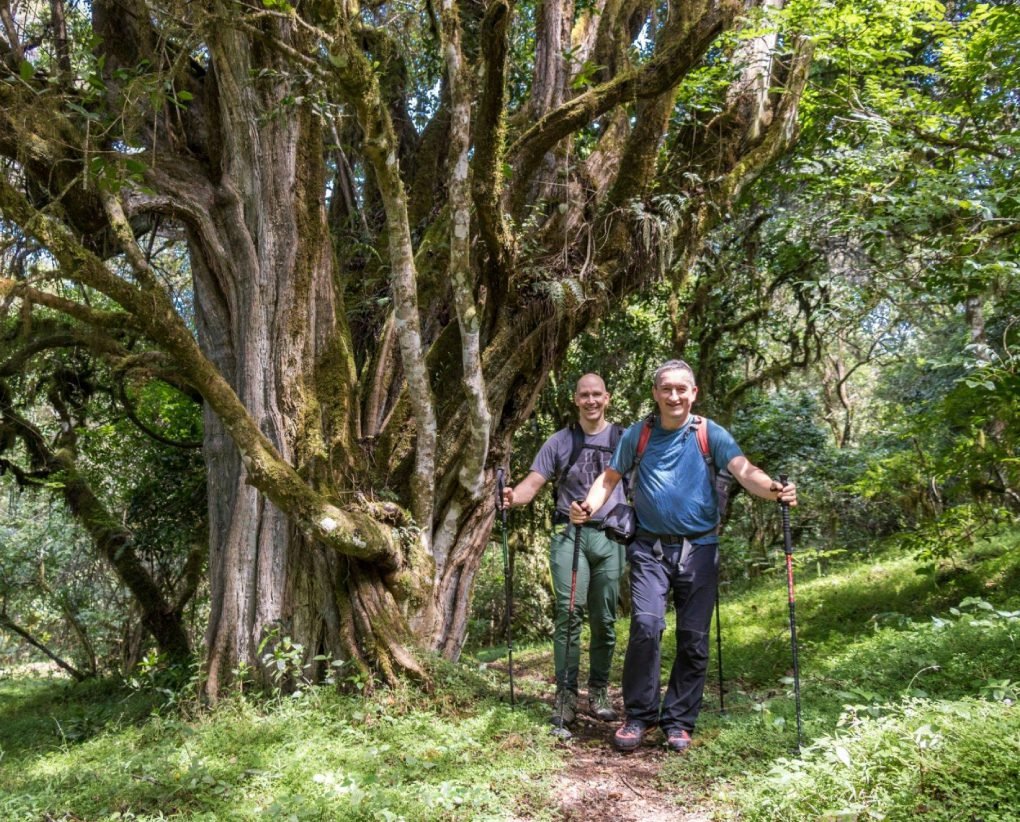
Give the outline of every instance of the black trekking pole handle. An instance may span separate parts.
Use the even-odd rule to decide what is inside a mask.
[[[786,563],[792,659],[793,667],[797,731],[797,743],[798,753],[802,745],[803,736],[800,693],[798,648],[795,611],[795,593],[793,569],[793,549],[790,519],[790,504],[785,501],[780,501]],[[780,474],[779,479],[781,486],[785,489],[788,483],[788,476]]]
[[[512,605],[512,593],[513,589],[509,561],[507,538],[507,508],[504,502],[504,492],[505,488],[504,471],[503,467],[497,467],[496,504],[501,513],[502,527],[502,549],[506,605],[508,662],[508,666],[510,697],[510,704],[512,711],[515,706],[514,679],[513,674],[513,652],[512,629],[513,610]]]

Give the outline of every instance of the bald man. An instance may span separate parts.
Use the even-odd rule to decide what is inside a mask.
[[[570,726],[577,714],[581,625],[587,612],[591,632],[588,696],[589,713],[606,722],[617,718],[608,695],[609,674],[616,641],[615,628],[619,583],[624,563],[624,547],[608,539],[598,527],[602,522],[595,518],[582,525],[573,619],[568,618],[575,530],[569,523],[570,502],[585,499],[595,479],[607,468],[623,429],[607,421],[605,416],[611,398],[600,375],[588,373],[578,381],[573,400],[578,409],[578,421],[552,435],[539,450],[526,477],[518,485],[504,490],[504,506],[528,505],[547,482],[555,482],[556,503],[549,557],[555,596],[554,654],[557,690],[554,712],[550,720],[557,727]],[[622,484],[614,492],[620,503],[624,500]],[[569,660],[566,656],[568,629],[571,635]]]

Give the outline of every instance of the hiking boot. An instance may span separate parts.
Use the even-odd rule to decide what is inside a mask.
[[[551,724],[558,727],[563,727],[568,726],[573,723],[576,717],[577,700],[578,698],[577,693],[566,689],[561,689],[556,691],[556,697],[554,705],[554,711],[550,719]]]
[[[640,746],[646,733],[652,726],[648,725],[642,721],[633,719],[629,719],[615,732],[613,740],[615,747],[622,752],[627,752],[632,751]]]
[[[666,745],[672,751],[681,753],[687,750],[691,743],[691,738],[690,734],[687,730],[674,728],[666,731]]]
[[[609,722],[617,720],[617,713],[613,708],[609,696],[607,686],[589,688],[588,702],[589,712],[594,716],[600,720]]]

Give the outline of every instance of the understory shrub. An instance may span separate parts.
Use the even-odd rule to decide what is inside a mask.
[[[911,698],[902,703],[882,705],[878,717],[852,707],[842,715],[838,733],[817,739],[796,759],[779,759],[765,777],[748,783],[738,800],[746,820],[862,819],[907,820],[921,815],[925,820],[1003,822],[1020,819],[1020,712],[1012,700],[990,701],[969,698],[950,702]]]

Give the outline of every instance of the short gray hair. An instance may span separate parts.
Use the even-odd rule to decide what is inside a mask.
[[[691,376],[692,381],[696,383],[696,378],[692,367],[684,361],[679,359],[672,359],[667,361],[657,368],[653,376],[653,387],[658,387],[659,382],[661,377],[665,372],[673,370],[680,370],[688,372]]]

